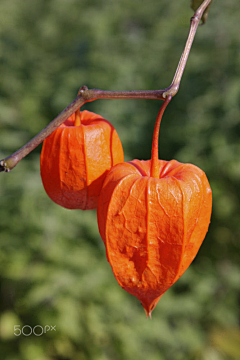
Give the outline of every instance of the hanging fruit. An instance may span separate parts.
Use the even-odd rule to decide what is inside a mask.
[[[40,164],[42,181],[46,192],[51,199],[56,203],[68,209],[83,209],[81,210],[94,209],[97,207],[100,192],[106,175],[113,165],[124,161],[124,156],[121,142],[116,131],[112,125],[101,116],[93,113],[86,110],[81,113],[79,109],[59,127],[44,141],[41,153]]]
[[[174,160],[168,161],[158,160],[158,138],[160,122],[164,111],[172,97],[168,97],[163,104],[158,115],[154,131],[151,160],[145,161],[134,160],[129,162],[119,164],[113,167],[105,179],[99,200],[98,211],[98,222],[100,234],[105,244],[107,257],[116,278],[122,288],[140,300],[148,317],[164,292],[177,281],[194,259],[206,235],[210,221],[212,204],[212,196],[211,189],[206,176],[202,170],[191,164],[183,164]]]

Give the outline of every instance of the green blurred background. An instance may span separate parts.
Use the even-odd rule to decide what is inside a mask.
[[[43,190],[39,170],[40,146],[22,161],[11,173],[0,173],[0,279],[1,291],[0,314],[0,352],[2,360],[121,360],[130,359],[146,360],[232,360],[240,358],[239,301],[240,278],[239,257],[240,219],[240,45],[239,0],[219,0],[213,2],[206,25],[199,27],[179,91],[165,113],[160,132],[160,155],[162,159],[194,163],[206,172],[213,191],[213,213],[209,231],[196,259],[179,281],[164,294],[153,313],[153,320],[148,319],[138,300],[121,289],[114,277],[105,256],[104,246],[98,232],[95,212],[70,211],[53,204]],[[158,89],[166,87],[170,84],[187,37],[192,12],[189,0],[0,0],[0,159],[14,152],[44,127],[74,99],[80,86],[109,90]],[[83,107],[109,119],[117,130],[125,149],[125,160],[136,158],[149,160],[154,123],[161,102],[150,100],[98,100]],[[55,326],[56,330],[49,331],[40,336],[14,336],[14,325],[26,326]],[[25,327],[25,334],[30,334],[30,327]]]

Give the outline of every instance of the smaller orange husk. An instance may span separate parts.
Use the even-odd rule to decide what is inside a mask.
[[[83,210],[94,209],[98,206],[98,201],[103,182],[108,172],[114,165],[123,161],[124,157],[122,145],[117,133],[113,126],[101,116],[86,110],[80,113],[74,114],[50,135],[43,143],[40,160],[41,176],[45,190],[50,198],[56,203],[68,209],[81,209]]]

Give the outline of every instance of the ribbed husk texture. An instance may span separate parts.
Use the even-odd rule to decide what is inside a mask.
[[[98,223],[101,236],[105,244],[107,257],[116,278],[121,287],[140,300],[148,317],[164,292],[177,281],[194,259],[207,233],[210,221],[212,205],[212,192],[205,173],[197,167],[191,164],[183,164],[173,160],[168,162],[159,159],[159,179],[150,176],[151,160],[147,161],[132,160],[134,161],[119,164],[113,167],[105,179],[99,200],[98,211]]]
[[[81,126],[74,126],[75,113],[50,135],[43,143],[40,160],[41,174],[43,184],[46,192],[54,202],[68,209],[80,209],[84,210],[97,208],[99,196],[105,178],[112,166],[123,161],[124,157],[122,145],[117,133],[113,126],[101,116],[85,110],[81,114]]]

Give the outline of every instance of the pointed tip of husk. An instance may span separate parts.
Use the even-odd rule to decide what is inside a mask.
[[[152,312],[155,308],[158,302],[162,296],[164,294],[159,295],[161,296],[156,297],[153,301],[149,302],[147,302],[141,301],[143,307],[145,311],[147,318],[153,319],[152,318]]]
[[[150,311],[144,307],[144,310],[146,314],[147,318],[148,320],[148,318],[152,319],[152,314],[151,316],[152,312],[153,311]]]

